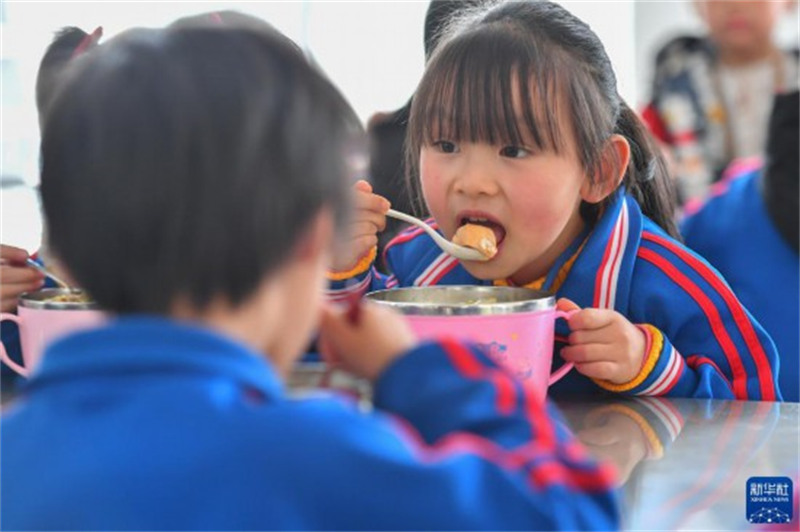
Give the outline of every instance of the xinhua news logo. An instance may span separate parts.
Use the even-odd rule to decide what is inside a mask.
[[[746,489],[746,512],[747,520],[751,523],[790,523],[793,519],[793,487],[792,480],[787,477],[752,477],[747,480]]]

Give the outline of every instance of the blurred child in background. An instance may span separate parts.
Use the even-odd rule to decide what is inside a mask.
[[[382,225],[388,205],[363,182],[355,186],[359,213],[349,248],[341,248],[331,274],[336,299],[379,287],[446,284],[493,284],[523,286],[549,291],[564,299],[558,303],[561,309],[584,308],[569,319],[568,344],[559,353],[577,369],[550,388],[554,394],[592,394],[613,393],[778,400],[776,348],[761,327],[751,318],[719,275],[703,260],[675,240],[671,182],[648,132],[617,92],[615,75],[601,42],[587,25],[553,2],[506,2],[470,19],[436,48],[413,99],[407,144],[410,168],[439,230],[448,240],[465,223],[488,226],[497,240],[498,253],[486,262],[458,260],[441,251],[427,234],[416,228],[399,235],[384,252],[392,275],[384,277],[371,268],[375,255],[376,232]],[[559,322],[556,335],[568,337]]]
[[[723,171],[734,158],[762,156],[765,145],[768,118],[774,94],[796,89],[798,81],[798,49],[779,50],[774,41],[774,29],[780,17],[797,6],[794,0],[744,1],[718,0],[694,0],[694,6],[708,29],[708,34],[700,37],[678,37],[667,44],[657,54],[651,102],[642,115],[651,129],[670,151],[682,201],[687,202],[703,198],[711,184],[719,179]]]
[[[592,463],[583,449],[520,384],[480,352],[450,340],[417,345],[401,317],[384,308],[362,305],[358,317],[322,305],[326,270],[336,234],[345,231],[353,169],[346,166],[365,142],[357,117],[334,87],[305,60],[299,47],[263,23],[202,23],[203,18],[162,30],[131,30],[71,65],[44,127],[42,193],[53,252],[102,307],[119,317],[98,329],[75,334],[53,343],[19,401],[3,412],[1,528],[11,530],[428,530],[519,529],[610,530],[619,527],[610,470]],[[375,411],[364,414],[355,403],[326,395],[290,400],[282,382],[318,327],[328,355],[348,371],[373,382]]]
[[[784,399],[796,402],[800,399],[800,341],[797,334],[800,321],[800,261],[798,257],[798,228],[800,224],[799,190],[800,176],[798,149],[800,142],[800,94],[796,91],[776,97],[770,121],[765,166],[734,177],[714,188],[708,201],[696,212],[683,221],[681,228],[686,244],[702,255],[723,274],[737,295],[774,339],[780,358],[779,382]]]

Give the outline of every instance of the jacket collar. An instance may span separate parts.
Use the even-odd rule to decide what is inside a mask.
[[[112,375],[186,373],[205,374],[226,377],[258,390],[268,397],[283,395],[283,384],[265,357],[230,338],[201,326],[158,317],[137,316],[116,319],[99,328],[73,334],[55,342],[48,348],[37,370],[25,386],[27,390],[73,379],[107,378]]]
[[[615,192],[614,197],[592,229],[587,241],[575,262],[558,295],[570,298],[582,307],[609,308],[624,313],[628,311],[630,283],[640,242],[644,216],[635,200],[620,188]]]

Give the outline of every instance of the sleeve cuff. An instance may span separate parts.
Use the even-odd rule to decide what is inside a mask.
[[[369,270],[369,269],[375,260],[377,255],[377,246],[375,246],[358,261],[354,267],[349,270],[340,272],[328,271],[326,275],[329,281],[339,281],[352,278],[362,274]]]
[[[635,326],[644,333],[646,338],[645,356],[642,367],[637,375],[632,379],[626,383],[618,384],[605,380],[597,379],[592,379],[597,385],[606,390],[614,392],[626,392],[634,389],[642,384],[652,372],[657,363],[664,344],[664,339],[662,333],[655,327],[649,324],[638,324]]]

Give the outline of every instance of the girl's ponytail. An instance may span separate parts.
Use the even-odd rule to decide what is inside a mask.
[[[676,203],[676,195],[673,182],[668,174],[665,162],[659,148],[637,115],[624,101],[620,101],[620,112],[615,127],[615,132],[625,137],[630,144],[631,156],[627,171],[624,178],[624,184],[628,192],[634,197],[641,207],[643,213],[661,227],[673,238],[680,239],[680,235],[675,223]]]

